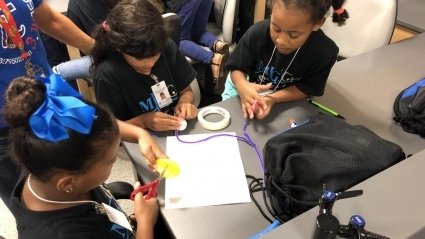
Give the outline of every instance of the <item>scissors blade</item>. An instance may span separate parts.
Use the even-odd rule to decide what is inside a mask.
[[[168,164],[167,164],[161,173],[156,180],[155,180],[150,183],[149,182],[150,188],[146,196],[145,195],[145,199],[149,199],[153,197],[156,197],[157,195],[158,185],[159,187],[160,182],[163,177],[164,173],[166,170],[168,166]]]
[[[158,179],[164,178],[163,177],[163,176],[169,165],[167,164],[162,171],[158,177]]]

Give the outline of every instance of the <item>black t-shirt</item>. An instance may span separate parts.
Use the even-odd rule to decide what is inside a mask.
[[[133,233],[125,228],[117,224],[111,222],[106,214],[95,208],[94,203],[83,204],[60,210],[46,211],[33,211],[28,209],[20,203],[20,199],[23,186],[26,181],[28,174],[24,172],[13,192],[13,196],[11,200],[11,210],[16,220],[19,238],[30,239],[83,239],[87,238],[94,239],[130,239],[135,237]],[[92,190],[92,200],[98,202],[99,204],[104,203],[116,209],[121,210],[117,202],[104,187],[100,186]]]
[[[94,29],[96,25],[101,23],[105,20],[111,9],[104,1],[100,0],[69,0],[68,6],[67,15],[81,30],[90,35]]]
[[[333,41],[324,34],[322,30],[314,31],[311,34],[294,58],[295,51],[288,55],[281,54],[277,50],[273,53],[275,46],[270,36],[270,18],[253,25],[244,35],[238,43],[234,51],[227,62],[226,67],[229,70],[240,70],[248,74],[250,81],[265,84],[271,82],[274,88],[278,84],[277,89],[281,89],[294,84],[300,90],[308,95],[318,96],[323,95],[326,82],[332,67],[336,61],[339,49]],[[292,59],[294,60],[281,80],[281,78]]]
[[[94,78],[95,94],[98,101],[107,104],[118,119],[126,121],[144,113],[155,111],[171,113],[173,107],[178,103],[180,92],[190,85],[196,76],[196,72],[181,53],[175,43],[169,39],[161,53],[160,57],[153,67],[150,76],[136,72],[126,61],[121,54],[110,54],[95,68]],[[164,80],[173,103],[164,108],[160,108],[151,87],[157,83],[155,79],[159,82]]]

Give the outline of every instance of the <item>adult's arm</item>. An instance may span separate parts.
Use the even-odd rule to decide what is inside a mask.
[[[84,52],[84,53],[89,54],[94,44],[94,39],[93,39],[82,31],[69,19],[65,16],[59,12],[53,9],[47,4],[47,3],[43,2],[35,9],[33,17],[35,22],[40,30],[66,44],[76,47]]]

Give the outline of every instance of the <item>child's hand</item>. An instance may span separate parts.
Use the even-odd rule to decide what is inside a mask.
[[[157,198],[153,197],[147,200],[146,201],[142,193],[138,193],[135,195],[134,202],[134,215],[136,219],[138,228],[142,225],[146,226],[150,226],[153,228],[156,222],[158,216],[159,206],[158,208]],[[140,186],[140,182],[136,182],[134,186],[136,188]]]
[[[150,168],[155,169],[156,159],[161,158],[168,158],[156,141],[150,134],[150,133],[143,129],[141,127],[139,131],[138,129],[138,142],[139,148],[144,157],[147,161]]]
[[[193,119],[197,116],[198,110],[196,106],[190,103],[181,103],[179,102],[175,108],[174,110],[176,116],[182,119]]]
[[[180,120],[178,117],[170,115],[166,113],[160,112],[150,112],[142,114],[142,118],[143,122],[146,127],[147,128],[156,131],[161,131],[178,130],[180,126]]]
[[[244,118],[249,117],[250,119],[254,118],[254,114],[258,109],[259,108],[263,108],[263,110],[265,110],[265,106],[263,102],[262,103],[262,98],[258,93],[259,91],[263,91],[271,88],[271,83],[264,85],[255,84],[255,83],[246,82],[246,84],[243,84],[239,86],[238,91],[240,96],[243,115]]]
[[[254,113],[255,114],[255,118],[260,120],[265,118],[270,112],[275,102],[274,102],[273,98],[266,95],[266,96],[263,97],[261,102],[262,104],[262,106],[260,107],[256,107],[256,109]]]
[[[155,225],[158,215],[159,208],[158,205],[157,198],[153,197],[147,200],[146,201],[142,193],[138,193],[135,195],[134,204],[134,212],[136,220],[138,224],[143,223],[153,226]],[[140,182],[137,182],[135,186],[140,186]]]

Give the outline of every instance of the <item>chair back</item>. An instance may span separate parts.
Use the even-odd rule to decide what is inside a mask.
[[[214,16],[215,20],[214,26],[208,26],[208,30],[214,34],[220,39],[230,44],[234,43],[236,38],[235,39],[236,30],[238,22],[239,8],[239,4],[240,0],[214,0],[213,11]],[[217,29],[210,29],[215,28]]]
[[[193,93],[194,98],[193,103],[197,108],[200,104],[201,100],[201,95],[200,88],[198,82],[199,81],[195,78],[191,83],[190,85]]]
[[[396,22],[397,10],[397,0],[346,0],[344,6],[347,10],[349,14],[349,18],[346,20],[346,24],[342,26],[338,26],[336,23],[332,22],[332,14],[329,14],[322,28],[326,35],[332,39],[339,46],[339,57],[346,58],[358,55],[370,50],[389,44],[393,33]]]
[[[166,14],[162,14],[166,31],[169,37],[175,42],[178,47],[180,42],[181,24],[180,18],[177,14],[173,13],[164,13]]]

